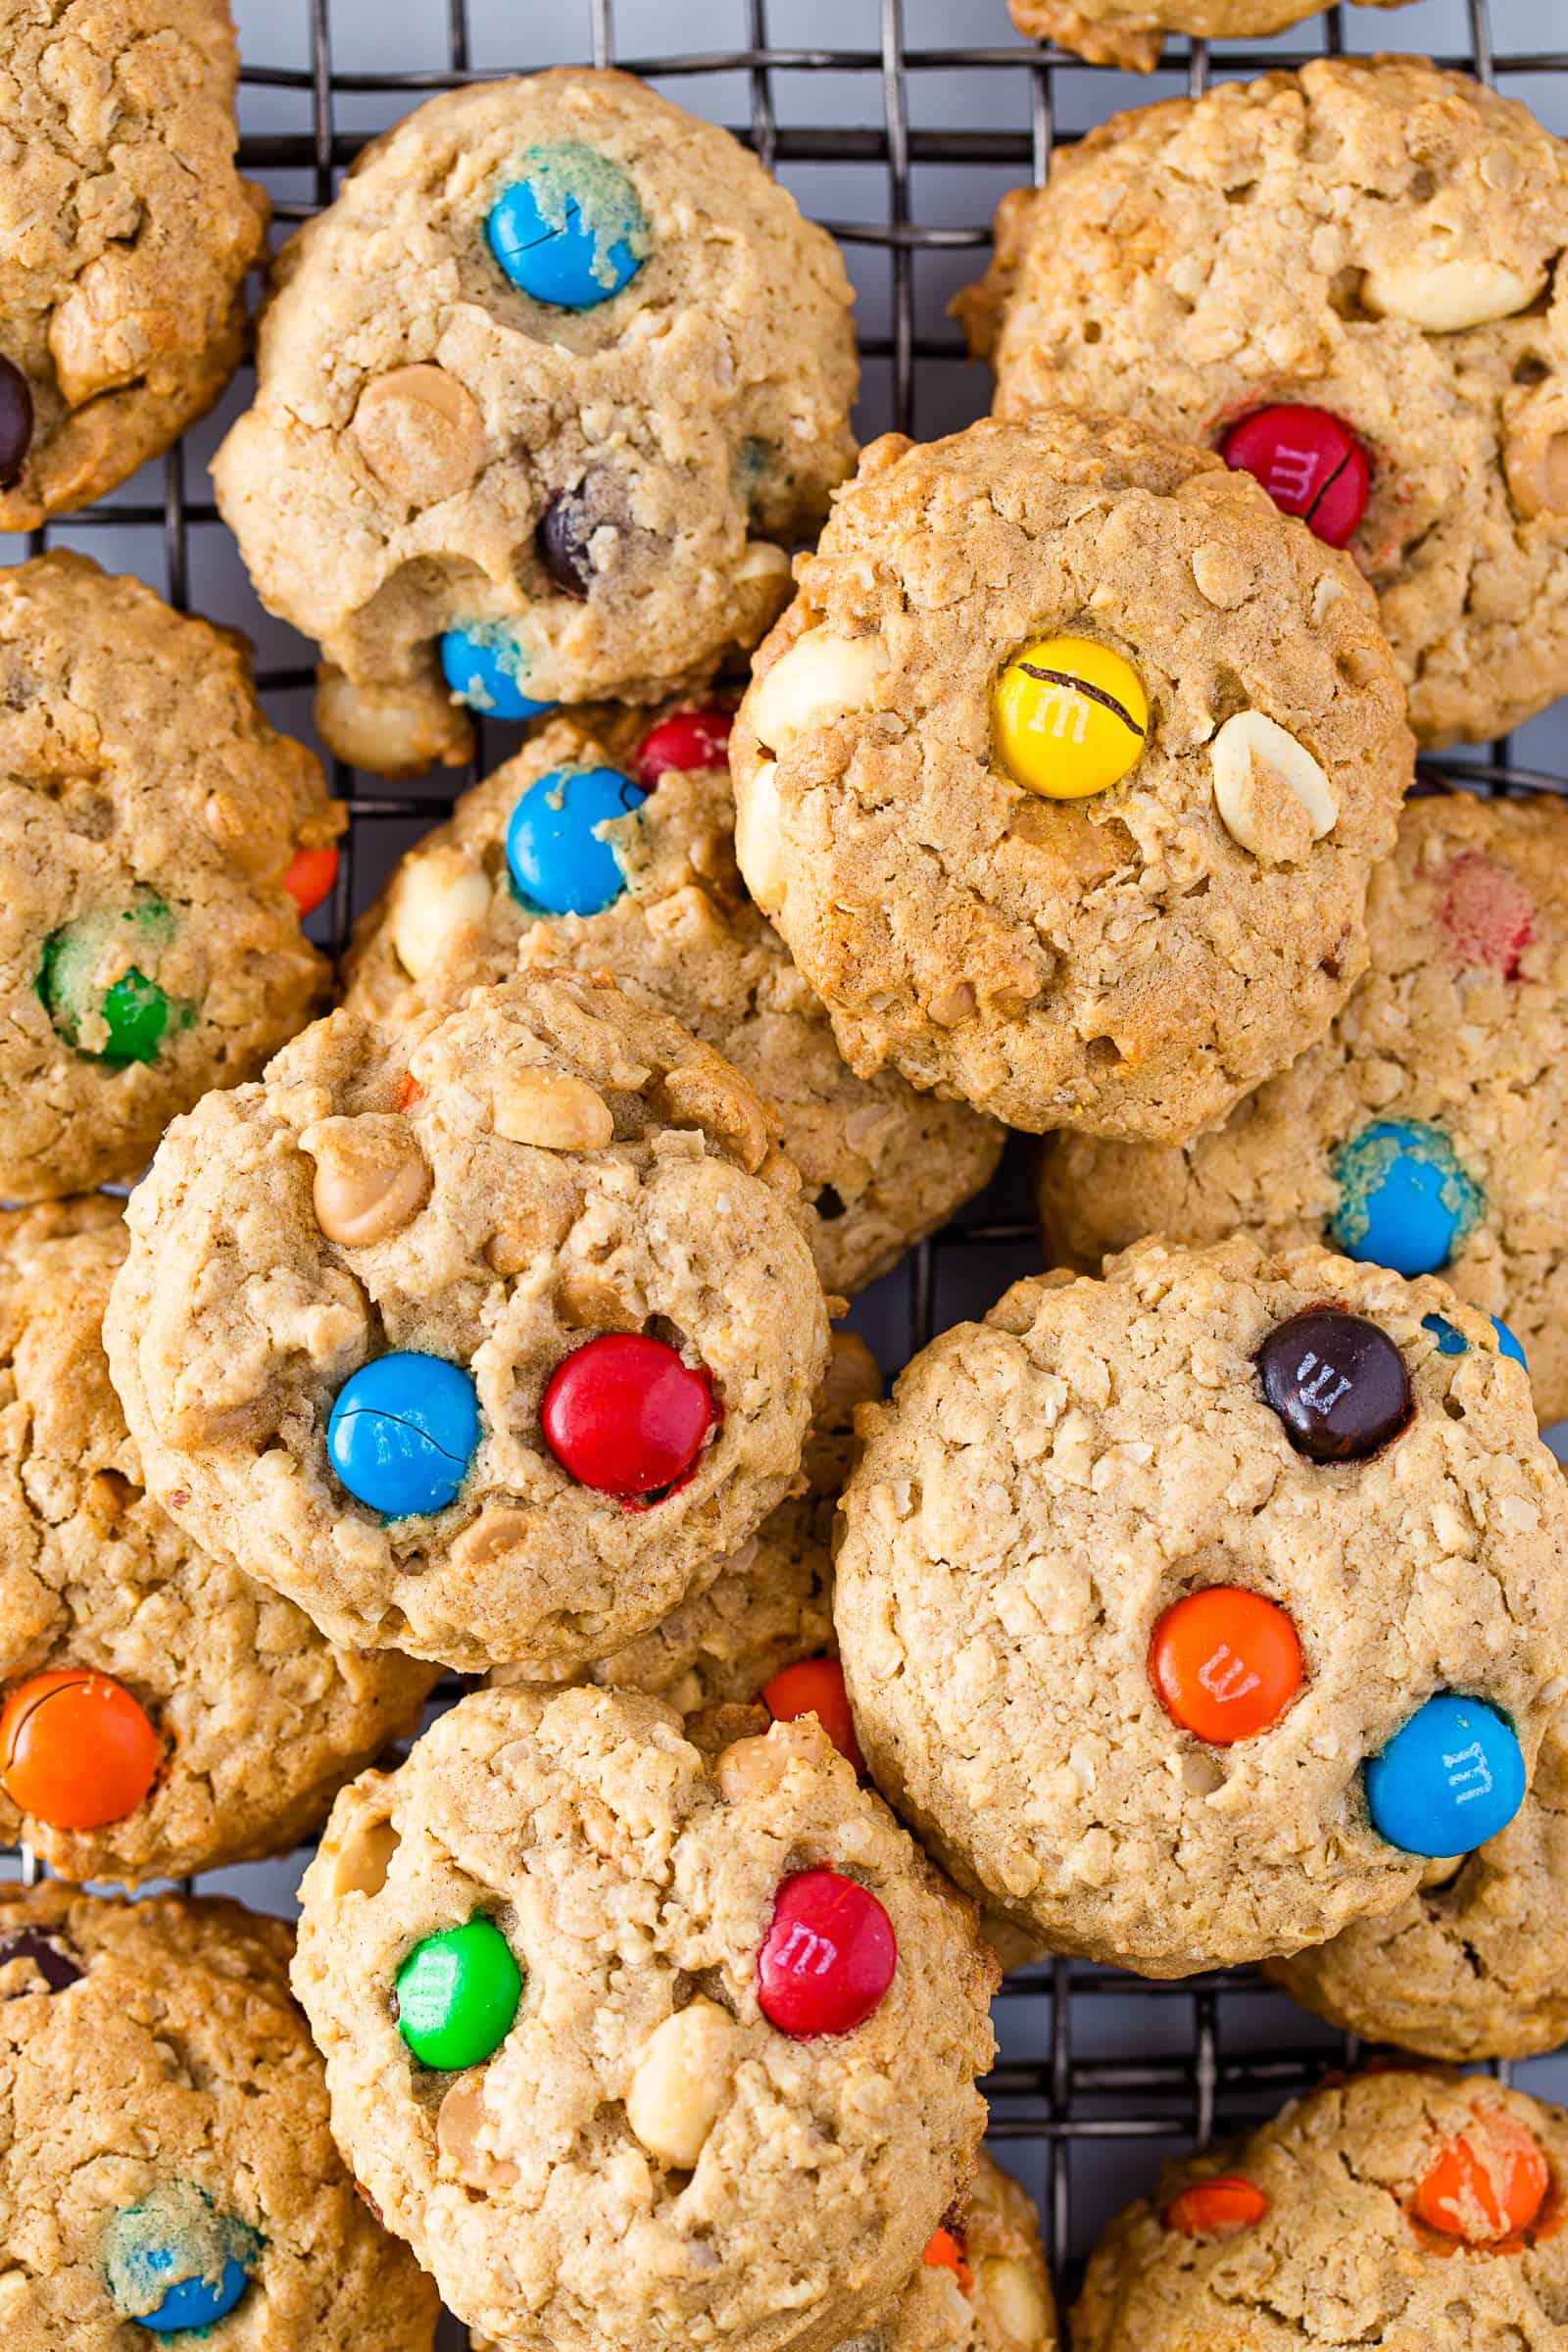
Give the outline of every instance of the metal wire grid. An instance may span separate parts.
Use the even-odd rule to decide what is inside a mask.
[[[992,2140],[1041,2197],[1048,2248],[1059,2282],[1076,2273],[1099,2219],[1074,2190],[1082,2157],[1102,2158],[1092,2204],[1102,2211],[1152,2181],[1153,2149],[1123,2166],[1116,2153],[1126,2143],[1199,2144],[1311,2085],[1327,2066],[1357,2063],[1356,2040],[1317,2027],[1247,1970],[1159,1984],[1060,1959],[1009,1975],[997,2011],[1003,2057],[989,2083]],[[766,164],[852,163],[883,166],[884,219],[824,220],[843,245],[883,250],[891,270],[891,331],[861,338],[862,357],[889,364],[889,413],[877,425],[914,431],[923,366],[965,356],[954,334],[924,332],[916,318],[914,261],[919,254],[985,249],[989,221],[934,226],[913,217],[910,173],[920,165],[1004,166],[1043,181],[1054,147],[1073,134],[1058,128],[1055,74],[1097,72],[1052,46],[910,46],[905,38],[905,0],[880,0],[877,47],[789,48],[768,43],[767,0],[710,0],[713,15],[739,16],[745,36],[736,46],[663,55],[625,55],[616,45],[613,0],[586,0],[582,59],[663,81],[740,74],[749,94],[750,121],[730,127]],[[405,112],[426,95],[530,65],[527,22],[508,67],[476,68],[469,0],[417,0],[445,21],[445,67],[348,73],[334,69],[332,0],[307,0],[310,63],[300,70],[246,64],[242,84],[293,94],[308,117],[308,127],[243,136],[240,163],[252,172],[307,172],[311,199],[275,201],[275,219],[292,225],[325,205],[366,137],[339,125],[339,100],[390,95]],[[964,1309],[1039,1259],[1016,1154],[984,1203],[920,1249],[857,1308],[887,1364],[905,1361],[962,1309],[944,1298],[961,1290]],[[332,902],[318,921],[336,952],[346,944],[353,910],[385,870],[393,826],[414,827],[445,816],[452,795],[396,791],[336,764],[333,784],[352,815]],[[164,461],[162,499],[131,495],[69,516],[67,534],[156,528],[162,535],[169,601],[188,604],[193,530],[220,527],[215,505],[188,494],[180,449]],[[910,121],[911,78],[974,69],[1028,78],[1029,128],[920,127]],[[880,94],[880,124],[803,126],[780,122],[773,76],[782,74],[874,75]],[[1568,50],[1498,52],[1487,0],[1468,0],[1469,49],[1444,60],[1492,83],[1498,75],[1568,75]],[[1568,791],[1568,780],[1509,765],[1505,743],[1487,756],[1430,761],[1442,780],[1480,792]],[[1342,10],[1334,5],[1300,31],[1311,47],[1225,45],[1225,74],[1297,64],[1344,49]],[[1195,96],[1208,87],[1212,67],[1206,43],[1169,43]],[[264,692],[296,696],[314,677],[305,662],[260,670]],[[480,721],[474,774],[487,773],[501,730]],[[16,1860],[25,1882],[38,1877],[37,1859],[24,1848]],[[57,533],[49,525],[29,536],[28,553],[41,552]],[[1135,104],[1148,87],[1122,80],[1117,100]]]

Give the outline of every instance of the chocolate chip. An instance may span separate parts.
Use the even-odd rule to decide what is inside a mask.
[[[576,601],[586,601],[593,574],[589,548],[596,521],[586,495],[586,485],[579,485],[575,491],[558,493],[548,504],[536,529],[536,543],[541,561],[554,583]]]
[[[824,1185],[816,1195],[814,1204],[818,1216],[824,1221],[833,1221],[846,1214],[846,1204],[837,1190],[830,1185]]]
[[[10,490],[20,479],[30,445],[33,431],[33,407],[29,386],[22,371],[9,360],[0,355],[0,488]]]
[[[45,1987],[51,1994],[62,1991],[82,1979],[85,1972],[65,1946],[63,1939],[49,1938],[29,1928],[0,1936],[0,1968],[13,1961],[28,1961],[43,1979]]]
[[[1293,1316],[1270,1333],[1256,1356],[1265,1399],[1280,1418],[1293,1448],[1319,1463],[1366,1459],[1380,1450],[1405,1428],[1414,1412],[1409,1385],[1400,1351],[1379,1327],[1363,1318],[1332,1307],[1321,1307]]]

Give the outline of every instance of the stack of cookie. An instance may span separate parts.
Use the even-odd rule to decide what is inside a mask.
[[[0,1904],[1,2306],[24,2343],[122,2352],[135,2328],[267,2351],[430,2346],[436,2295],[494,2352],[1047,2352],[1056,2323],[1030,2201],[980,2151],[998,1953],[1070,1953],[1166,1978],[1257,1961],[1323,2014],[1443,2061],[1544,2048],[1564,2027],[1559,1832],[1568,1802],[1568,1493],[1536,1424],[1568,1405],[1564,890],[1557,806],[1407,797],[1418,746],[1492,736],[1568,687],[1568,360],[1553,270],[1568,242],[1568,151],[1510,101],[1415,59],[1330,63],[1118,119],[1002,209],[993,269],[958,307],[998,372],[996,415],[930,446],[889,434],[854,458],[851,296],[838,251],[734,141],[620,74],[565,70],[454,91],[390,131],[281,256],[260,327],[256,396],[215,460],[219,499],[265,603],[319,645],[318,729],[341,758],[396,777],[469,759],[478,716],[527,727],[363,910],[338,981],[298,925],[344,885],[320,767],[267,725],[235,641],[73,556],[0,575],[1,1191],[0,1811],[63,1880],[173,1878],[318,1838],[286,1996],[287,1933],[223,1906],[17,1889]],[[1497,2086],[1413,2070],[1338,2083],[1123,2215],[1093,2261],[1076,2324],[1084,2349],[1558,2341],[1568,2122]],[[70,0],[60,54],[0,101],[41,198],[54,119],[106,41],[125,85],[122,202],[157,224],[129,256],[94,227],[0,306],[0,455],[13,521],[93,497],[214,398],[236,355],[262,210],[232,172],[233,43],[219,0],[131,0],[168,86],[102,0]],[[990,1180],[1009,1127],[1037,1138],[1047,1270],[925,1348],[894,1389],[834,1317]],[[1228,29],[1227,0],[1049,0],[1034,27],[1146,65],[1166,23]],[[139,273],[164,239],[202,262],[160,311]],[[169,154],[208,156],[215,204],[197,226]],[[479,1680],[404,1754],[442,1669]]]

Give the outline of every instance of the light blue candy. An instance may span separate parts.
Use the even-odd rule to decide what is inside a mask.
[[[139,2316],[139,2325],[161,2334],[210,2327],[236,2307],[249,2282],[248,2273],[231,2257],[224,2260],[219,2278],[191,2278],[172,2286],[157,2309]],[[155,2255],[148,2258],[148,2270],[156,2275],[159,2268],[172,2268],[174,2256],[168,2252],[161,2263]]]
[[[647,253],[647,223],[635,189],[621,168],[585,144],[569,142],[528,150],[519,177],[503,188],[489,213],[485,231],[493,255],[510,281],[539,303],[571,310],[591,309],[613,296],[637,273]]]
[[[1434,1313],[1423,1318],[1423,1328],[1437,1336],[1440,1354],[1458,1355],[1468,1351],[1468,1343],[1460,1331],[1441,1315]],[[1521,1344],[1505,1324],[1495,1315],[1491,1320],[1496,1335],[1499,1352],[1515,1361],[1528,1371],[1527,1357]]]
[[[1431,1857],[1468,1853],[1495,1837],[1517,1813],[1526,1792],[1526,1772],[1517,1737],[1501,1714],[1484,1701],[1447,1692],[1430,1697],[1364,1768],[1364,1784],[1372,1824],[1382,1838],[1403,1850]]]
[[[513,891],[524,905],[547,913],[590,915],[612,905],[626,889],[625,877],[610,844],[599,836],[596,829],[639,807],[648,796],[643,788],[617,769],[598,766],[556,769],[539,778],[517,801],[509,823],[506,850]]]
[[[534,700],[522,692],[516,673],[517,650],[502,631],[487,627],[450,630],[440,638],[439,653],[444,677],[455,695],[469,707],[502,720],[523,721],[557,709],[555,702]]]
[[[1376,1121],[1341,1148],[1333,1164],[1342,1199],[1328,1229],[1329,1238],[1346,1255],[1412,1277],[1442,1269],[1482,1212],[1483,1195],[1460,1165],[1446,1137],[1437,1128],[1420,1121]]]
[[[479,1439],[479,1417],[473,1382],[466,1371],[447,1360],[419,1352],[397,1350],[371,1360],[351,1376],[337,1396],[327,1429],[327,1450],[336,1475],[352,1494],[389,1520],[436,1513],[452,1502],[461,1489]]]
[[[208,2329],[236,2307],[249,2285],[251,2271],[264,2245],[257,2233],[235,2216],[220,2213],[206,2193],[187,2181],[174,2180],[158,2185],[141,2204],[121,2210],[111,2221],[105,2238],[106,2283],[116,2311],[160,2335]]]

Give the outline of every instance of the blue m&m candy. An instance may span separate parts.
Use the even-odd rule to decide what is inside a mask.
[[[637,273],[647,252],[647,223],[634,185],[616,164],[582,143],[568,142],[529,149],[519,176],[502,189],[487,218],[486,234],[492,253],[510,281],[536,301],[559,308],[583,311],[609,300]]]
[[[625,876],[611,845],[600,835],[599,828],[638,808],[648,796],[642,787],[617,769],[598,766],[553,769],[538,779],[517,801],[509,823],[506,847],[512,889],[522,904],[545,913],[590,915],[612,905],[626,888]]]
[[[207,2328],[235,2308],[249,2283],[248,2273],[234,2258],[227,2257],[217,2278],[188,2278],[172,2286],[155,2310],[140,2315],[140,2325],[161,2333]],[[175,2259],[170,2252],[165,2265],[172,2268]],[[150,2260],[149,2271],[158,2267]]]
[[[106,2243],[106,2274],[110,2296],[118,2312],[157,2334],[207,2329],[234,2309],[250,2284],[250,2271],[263,2242],[245,2223],[217,2211],[205,2193],[188,2182],[173,2182],[153,2192],[142,2204],[120,2211],[110,2226]]]
[[[1479,1189],[1461,1167],[1446,1137],[1437,1128],[1421,1121],[1376,1121],[1341,1148],[1333,1164],[1342,1199],[1328,1228],[1329,1239],[1348,1257],[1390,1268],[1408,1278],[1442,1269],[1480,1216],[1484,1202]]]
[[[1468,1351],[1468,1343],[1461,1332],[1445,1318],[1435,1313],[1423,1317],[1423,1327],[1437,1338],[1439,1352],[1445,1355],[1458,1355]],[[1500,1318],[1492,1315],[1491,1319],[1497,1340],[1498,1351],[1528,1370],[1527,1358],[1521,1343]]]
[[[517,650],[502,631],[489,627],[450,630],[441,636],[439,650],[443,675],[455,695],[467,706],[499,719],[524,721],[556,709],[555,702],[534,700],[522,692],[516,673]]]
[[[328,1424],[327,1451],[336,1475],[354,1496],[389,1520],[436,1513],[451,1503],[461,1490],[479,1439],[479,1417],[473,1382],[466,1371],[445,1359],[415,1351],[395,1351],[369,1361],[350,1377],[337,1396]]]
[[[1370,1820],[1380,1836],[1402,1850],[1431,1857],[1467,1853],[1495,1837],[1517,1813],[1526,1793],[1526,1772],[1518,1740],[1503,1715],[1484,1701],[1446,1692],[1430,1697],[1363,1769]]]

